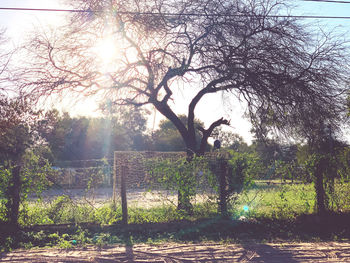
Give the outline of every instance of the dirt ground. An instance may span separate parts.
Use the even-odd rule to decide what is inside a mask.
[[[48,249],[16,250],[12,252],[0,254],[0,262],[102,262],[198,262],[261,262],[282,263],[305,262],[350,262],[350,243],[332,242],[322,243],[286,243],[276,244],[270,243],[258,244],[254,243],[238,244],[216,244],[212,243],[190,244],[181,244],[171,243],[159,245],[110,246],[101,249],[91,246],[84,248],[77,248],[70,250]]]

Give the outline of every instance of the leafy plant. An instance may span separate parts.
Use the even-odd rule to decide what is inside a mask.
[[[217,191],[217,198],[219,205],[220,212],[223,216],[227,216],[228,211],[226,207],[229,202],[233,207],[243,189],[246,189],[254,183],[252,178],[254,178],[259,171],[259,158],[255,154],[235,152],[236,151],[221,151],[214,159],[210,161],[210,166],[212,173],[209,180],[211,187]]]
[[[198,189],[201,184],[209,172],[208,168],[208,164],[205,158],[203,157],[194,156],[190,161],[185,157],[180,158],[176,159],[163,159],[159,158],[153,159],[146,161],[146,166],[148,170],[147,179],[151,187],[159,183],[164,189],[178,192],[179,199],[184,198],[188,198],[190,202],[196,194],[196,189]],[[178,200],[179,205],[183,201],[184,200]]]
[[[21,170],[20,175],[21,184],[19,196],[21,205],[19,208],[19,215],[18,222],[24,224],[26,223],[28,205],[27,207],[26,202],[30,193],[35,194],[40,200],[42,191],[48,187],[52,182],[48,179],[55,177],[55,172],[51,168],[51,166],[48,161],[44,158],[38,155],[33,151],[27,151],[23,158],[24,163]],[[13,182],[9,179],[12,177],[13,167],[9,165],[7,168],[1,167],[0,172],[0,220],[7,221],[10,213],[9,208],[12,199],[11,194],[9,191]]]

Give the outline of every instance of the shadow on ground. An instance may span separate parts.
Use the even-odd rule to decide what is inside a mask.
[[[78,248],[70,250],[44,249],[34,250],[18,250],[11,252],[1,254],[0,262],[11,262],[15,263],[26,262],[119,262],[272,262],[270,263],[279,262],[287,263],[302,262],[350,262],[350,243],[332,242],[322,242],[320,243],[282,243],[278,244],[274,243],[268,243],[264,244],[258,243],[232,244],[205,243],[195,244],[185,244],[167,243],[159,245],[110,246],[99,249],[91,246],[84,248]]]
[[[252,221],[223,220],[219,218],[215,218],[192,221],[183,221],[164,223],[131,224],[126,226],[121,224],[103,227],[89,224],[76,226],[65,225],[37,226],[21,230],[34,246],[43,246],[51,242],[48,238],[51,233],[75,233],[76,229],[86,229],[86,238],[93,240],[92,236],[104,233],[112,237],[118,237],[119,244],[98,247],[89,245],[85,247],[76,247],[70,250],[52,249],[17,250],[0,254],[0,262],[273,262],[350,262],[350,237],[349,215],[334,215],[321,219],[314,215],[305,215],[292,221],[286,220],[261,219]],[[45,238],[36,242],[28,237],[30,233],[40,233]],[[335,242],[335,240],[346,240],[346,242]],[[148,245],[159,241],[160,244]],[[25,242],[22,236],[21,242]]]

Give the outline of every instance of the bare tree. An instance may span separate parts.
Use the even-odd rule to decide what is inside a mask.
[[[85,96],[96,95],[113,99],[113,103],[120,105],[134,105],[139,106],[151,104],[175,125],[184,140],[189,153],[203,154],[207,140],[214,128],[230,122],[221,118],[206,127],[194,127],[195,111],[197,105],[204,96],[221,92],[232,95],[248,103],[248,111],[255,127],[268,124],[282,130],[299,127],[299,131],[309,129],[320,115],[325,119],[338,120],[343,107],[348,78],[345,41],[327,34],[313,34],[291,17],[280,17],[276,16],[284,4],[272,0],[230,1],[196,1],[192,0],[180,1],[106,1],[78,0],[73,2],[81,9],[92,11],[75,14],[65,26],[49,33],[36,32],[27,48],[34,57],[25,78],[22,73],[23,89],[38,96],[69,91]],[[183,124],[172,107],[172,95],[179,87],[196,92],[188,106],[188,122]],[[104,39],[112,40],[119,54],[110,51],[115,57],[109,61],[108,69],[102,70],[101,59],[96,53],[96,45]],[[195,142],[195,128],[202,132],[201,142]]]
[[[291,16],[277,16],[288,7],[277,0],[233,0],[183,0],[179,1],[165,0],[148,1],[144,0],[116,1],[75,0],[70,2],[74,7],[87,11],[73,14],[66,25],[49,33],[35,32],[27,46],[31,63],[25,75],[21,71],[22,90],[37,96],[66,93],[87,96],[95,95],[112,100],[114,104],[142,106],[150,104],[174,124],[184,140],[189,156],[203,154],[208,139],[216,127],[229,124],[229,120],[220,117],[207,127],[195,127],[196,107],[203,97],[216,93],[222,93],[247,102],[247,110],[258,135],[265,133],[271,126],[278,130],[306,137],[317,124],[319,119],[328,120],[335,128],[343,116],[349,80],[349,67],[346,42],[329,34],[312,30]],[[173,95],[181,88],[194,95],[188,106],[187,123],[182,122],[174,109]],[[97,55],[96,48],[103,39],[114,42],[108,66],[101,64],[101,57]],[[202,136],[199,142],[195,140],[195,129],[200,129]]]
[[[4,29],[0,29],[0,91],[4,92],[9,90],[11,85],[10,76],[10,69],[9,67],[11,58],[14,52],[14,50],[10,48],[8,39],[6,37],[6,32]]]

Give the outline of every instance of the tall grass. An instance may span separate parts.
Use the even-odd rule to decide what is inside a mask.
[[[243,192],[231,207],[230,212],[233,218],[261,218],[259,217],[269,218],[292,219],[302,214],[310,214],[314,212],[315,208],[315,192],[312,184],[278,184],[274,182],[266,183],[258,182],[250,190]],[[105,225],[117,223],[122,220],[122,211],[120,205],[109,202],[95,207],[88,203],[75,201],[64,195],[58,197],[52,202],[30,202],[26,203],[26,209],[22,209],[20,224],[25,225],[56,224],[90,222]],[[217,204],[209,199],[204,199],[207,201],[201,202],[196,202],[192,215],[187,215],[176,209],[175,205],[167,203],[160,204],[146,208],[140,207],[137,202],[131,203],[128,209],[129,223],[161,223],[175,221],[184,219],[191,220],[216,216],[217,212]],[[334,211],[339,212],[350,212],[350,183],[339,184],[338,182],[335,186],[335,193],[331,199]]]
[[[26,213],[21,216],[20,224],[25,225],[57,224],[90,222],[105,225],[109,225],[122,221],[122,211],[120,205],[109,202],[99,207],[95,208],[87,204],[80,204],[72,203],[69,198],[59,197],[51,204],[43,202],[32,203],[27,206]],[[189,220],[193,220],[210,217],[215,215],[217,209],[214,203],[205,202],[194,205],[193,214],[189,215],[177,210],[175,206],[171,205],[161,205],[150,208],[141,208],[137,206],[130,206],[128,209],[128,222],[137,224],[144,223],[162,223],[186,219]]]
[[[244,193],[240,197],[234,211],[242,213],[247,217],[262,217],[285,218],[293,218],[301,214],[308,214],[314,212],[315,202],[315,192],[312,184],[271,184],[273,183],[267,184],[257,183],[255,187]]]

